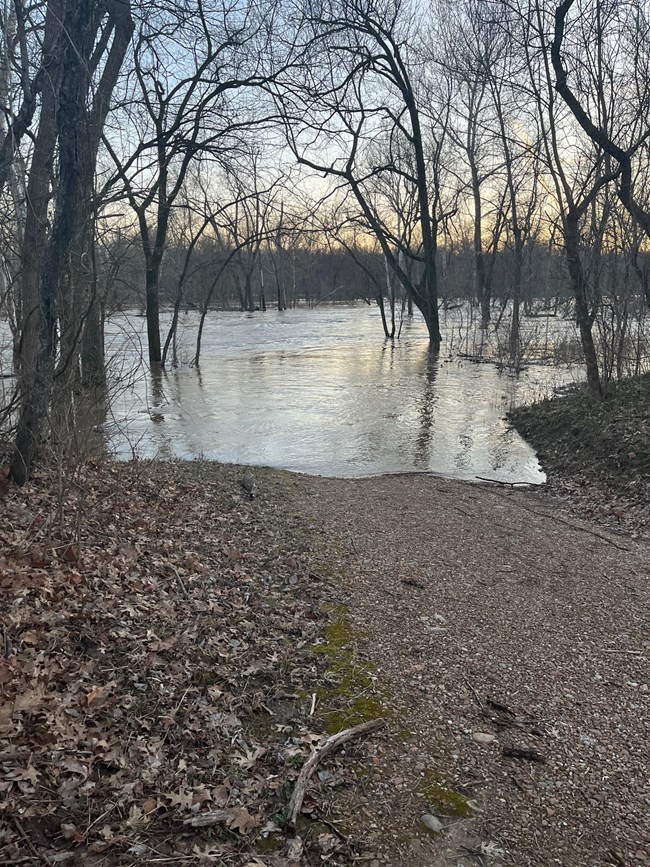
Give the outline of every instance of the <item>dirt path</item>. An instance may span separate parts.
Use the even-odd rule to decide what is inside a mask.
[[[337,568],[343,576],[342,600],[348,607],[360,650],[375,669],[392,711],[389,730],[366,783],[367,806],[358,813],[377,849],[368,863],[426,867],[485,864],[643,867],[650,862],[650,620],[647,546],[577,520],[539,493],[512,491],[421,476],[398,476],[352,481],[269,474],[262,482],[262,498],[283,502],[296,516],[317,516],[326,538],[338,539]],[[533,750],[544,762],[503,756],[504,747]],[[444,826],[440,834],[428,834],[420,820],[428,812]]]

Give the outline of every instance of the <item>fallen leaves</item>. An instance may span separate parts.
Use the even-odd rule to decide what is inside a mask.
[[[184,863],[297,864],[298,850],[273,820],[285,806],[302,763],[322,736],[309,714],[311,693],[318,684],[320,663],[307,653],[320,630],[319,595],[327,592],[327,581],[313,582],[314,556],[297,525],[289,533],[285,521],[258,521],[259,502],[241,504],[216,480],[186,481],[186,467],[153,466],[151,477],[137,465],[94,464],[61,505],[46,476],[5,495],[0,534],[8,542],[0,552],[0,589],[3,598],[0,652],[0,811],[4,816],[39,817],[38,850],[52,864],[80,852],[90,856],[123,851],[145,860],[151,855],[183,858]],[[11,824],[0,827],[0,859],[9,862],[34,853]],[[338,847],[314,837],[313,846],[336,865]],[[270,834],[279,840],[277,853],[269,857],[255,849]],[[309,797],[318,801],[318,782]],[[217,837],[202,842],[201,831]]]

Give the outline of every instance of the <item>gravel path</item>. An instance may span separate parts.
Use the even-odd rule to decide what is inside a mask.
[[[539,492],[524,492],[416,475],[383,477],[356,481],[269,474],[263,496],[283,501],[290,513],[317,517],[326,538],[338,539],[335,568],[343,575],[343,592],[361,652],[375,669],[393,710],[389,730],[369,776],[366,807],[358,809],[376,853],[368,863],[433,867],[487,864],[644,867],[650,863],[650,619],[647,545],[578,520]],[[504,756],[504,748],[531,749],[540,761]],[[427,812],[443,825],[442,833],[429,834],[420,821]]]

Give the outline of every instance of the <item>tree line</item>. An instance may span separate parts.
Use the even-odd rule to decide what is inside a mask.
[[[12,326],[17,390],[10,409],[16,432],[10,475],[19,483],[27,478],[52,408],[81,388],[101,388],[106,381],[102,328],[107,305],[137,297],[146,315],[148,361],[155,368],[167,363],[181,310],[194,303],[203,311],[236,297],[242,309],[263,308],[269,298],[282,310],[303,295],[341,297],[345,281],[356,284],[354,295],[380,304],[385,333],[395,337],[395,311],[401,304],[420,310],[434,351],[440,348],[440,298],[470,294],[487,329],[497,302],[507,301],[510,358],[520,357],[520,308],[555,274],[554,296],[571,295],[591,394],[600,399],[609,370],[596,338],[604,320],[621,346],[650,302],[648,262],[650,133],[650,50],[648,4],[642,0],[427,0],[305,0],[298,2],[199,0],[2,0],[0,7],[0,237],[2,307]],[[161,332],[160,303],[172,307],[172,328]]]

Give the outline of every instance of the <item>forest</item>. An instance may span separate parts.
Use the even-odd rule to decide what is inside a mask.
[[[0,865],[244,867],[646,867],[650,863],[648,697],[648,547],[650,520],[650,2],[644,0],[0,0]]]
[[[644,2],[442,2],[412,4],[395,0],[287,3],[208,0],[149,2],[5,2],[0,25],[2,76],[0,89],[1,303],[7,326],[2,374],[16,386],[5,394],[3,438],[14,446],[10,475],[18,483],[27,479],[54,402],[59,405],[80,389],[101,388],[111,376],[103,352],[105,318],[116,310],[133,309],[147,316],[147,362],[155,368],[173,363],[169,352],[181,312],[197,308],[204,318],[213,308],[250,310],[358,299],[380,305],[386,338],[397,338],[401,315],[420,311],[434,352],[440,348],[439,304],[460,298],[478,309],[483,328],[507,329],[511,365],[521,363],[520,317],[533,312],[562,309],[575,320],[590,393],[598,401],[612,379],[646,368],[648,353],[647,313],[650,296],[648,172],[649,51],[647,6]],[[163,333],[160,310],[174,311]]]

